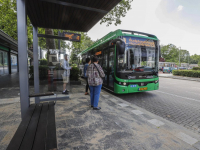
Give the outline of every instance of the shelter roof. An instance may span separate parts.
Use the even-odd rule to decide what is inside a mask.
[[[9,48],[13,50],[17,50],[17,45],[18,47],[17,41],[15,40],[3,31],[1,29],[0,31],[0,45],[2,45]]]
[[[70,30],[77,31],[86,32],[90,30],[99,20],[103,18],[103,16],[107,13],[121,1],[122,0],[68,0],[28,0],[27,3],[27,13],[33,25],[37,27],[56,29]]]

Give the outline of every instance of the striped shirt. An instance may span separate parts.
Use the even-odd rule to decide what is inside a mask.
[[[89,86],[97,86],[103,84],[103,81],[101,77],[105,77],[104,71],[103,70],[99,64],[95,64],[90,64],[87,69],[86,74],[86,75],[88,78],[88,82]],[[95,65],[97,66],[95,67],[94,65]],[[100,71],[100,76],[99,74]],[[97,71],[99,70],[99,72]],[[97,69],[98,67],[98,70]]]

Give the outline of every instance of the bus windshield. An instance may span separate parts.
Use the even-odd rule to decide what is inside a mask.
[[[140,72],[153,71],[157,71],[156,66],[157,66],[156,61],[156,51],[155,47],[149,47],[134,45],[127,45],[125,51],[126,52],[122,55],[118,55],[118,72],[130,71],[135,72]]]

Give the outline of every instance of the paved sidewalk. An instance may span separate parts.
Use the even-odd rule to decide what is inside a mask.
[[[71,90],[70,99],[56,101],[56,116],[57,138],[59,150],[70,150],[74,149],[87,150],[143,150],[141,149],[150,150],[196,150],[200,149],[200,136],[197,134],[190,131],[185,128],[161,118],[151,113],[110,94],[103,90],[102,90],[99,104],[102,108],[100,111],[94,110],[90,107],[90,97],[84,95],[84,88],[83,84],[78,86],[71,86]],[[20,105],[18,101],[11,104],[0,104],[0,150],[5,150],[17,128],[20,122]]]
[[[170,78],[183,80],[187,80],[200,82],[200,78],[187,77],[181,76],[175,76],[172,74],[159,74],[159,77]]]

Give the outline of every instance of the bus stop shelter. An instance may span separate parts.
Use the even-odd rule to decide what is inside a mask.
[[[102,0],[70,0],[66,1],[62,0],[17,0],[17,14],[18,36],[18,43],[19,65],[19,72],[20,94],[21,115],[22,119],[28,109],[30,104],[29,95],[29,82],[27,56],[28,56],[27,51],[27,14],[33,26],[33,47],[34,67],[34,86],[35,94],[39,94],[39,83],[38,60],[38,34],[37,29],[38,27],[45,28],[55,29],[70,30],[84,32],[88,31],[114,7],[122,0],[114,0],[110,1]],[[40,102],[38,98],[35,98],[35,104]],[[67,40],[66,37],[57,37],[60,39]]]

